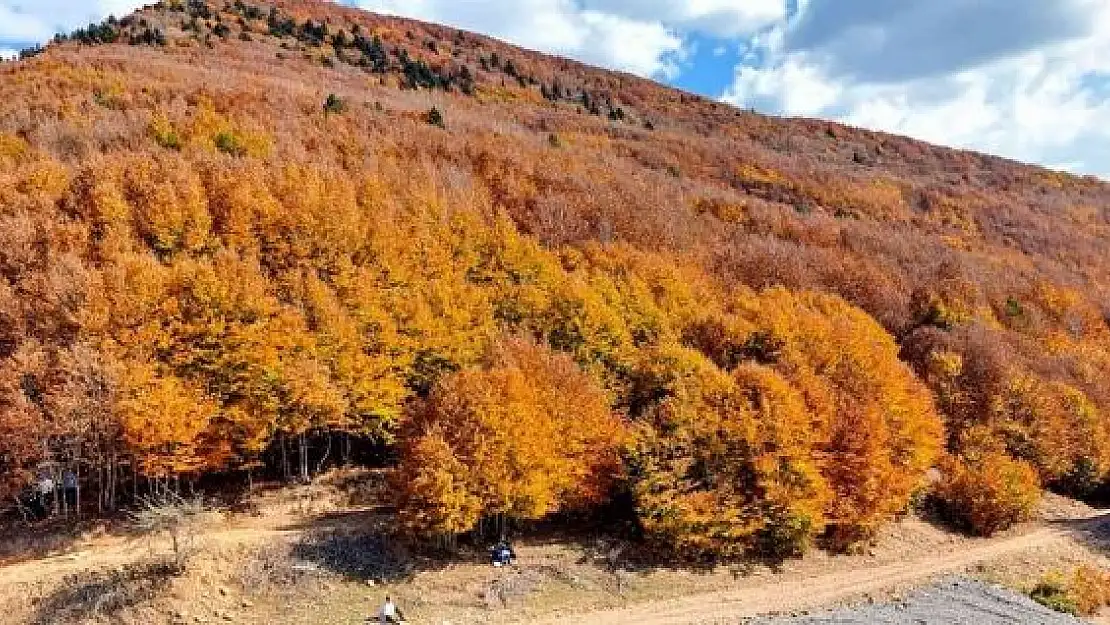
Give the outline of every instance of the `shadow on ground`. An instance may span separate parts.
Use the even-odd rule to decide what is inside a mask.
[[[109,618],[126,608],[149,602],[161,594],[169,585],[172,577],[179,571],[169,563],[162,561],[146,561],[107,571],[93,571],[67,576],[55,591],[38,602],[31,623],[35,625],[52,625],[60,623],[83,622],[94,619]]]
[[[1106,513],[1092,519],[1051,521],[1050,525],[1067,530],[1078,540],[1104,555],[1110,555],[1110,513]]]
[[[396,509],[383,505],[355,510],[323,514],[301,522],[283,527],[282,530],[297,531],[302,535],[290,545],[287,556],[296,574],[326,573],[339,575],[351,581],[370,581],[386,583],[410,580],[416,573],[441,569],[455,563],[476,561],[477,551],[465,548],[451,553],[429,549],[409,543],[396,533]]]
[[[411,578],[419,569],[418,563],[409,550],[394,539],[384,534],[356,532],[345,530],[326,530],[312,533],[292,545],[291,554],[294,561],[358,581],[374,580],[381,582],[401,581]]]

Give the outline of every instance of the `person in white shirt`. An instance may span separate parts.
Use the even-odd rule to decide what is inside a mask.
[[[393,624],[400,623],[404,620],[399,609],[389,596],[387,596],[384,603],[381,608],[379,614],[380,623],[387,624],[385,623]]]
[[[53,477],[50,473],[43,471],[38,475],[35,485],[36,504],[38,516],[45,518],[50,515],[52,508],[52,501],[55,485]]]

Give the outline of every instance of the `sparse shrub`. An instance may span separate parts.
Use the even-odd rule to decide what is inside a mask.
[[[442,128],[446,128],[445,120],[443,114],[437,107],[434,107],[425,114],[425,119],[428,124]]]
[[[346,102],[339,96],[333,93],[329,94],[324,104],[324,110],[325,114],[341,114],[345,112],[347,108]]]
[[[303,583],[307,577],[313,573],[313,567],[301,565],[292,555],[292,548],[285,544],[268,544],[249,553],[240,566],[236,568],[235,577],[237,584],[256,594],[263,594],[273,589],[293,586]]]
[[[235,133],[229,131],[225,131],[217,134],[214,140],[214,144],[219,151],[232,156],[239,157],[247,156],[248,151],[241,138]]]
[[[1029,596],[1038,603],[1055,611],[1076,616],[1080,613],[1078,605],[1067,589],[1065,581],[1061,577],[1053,575],[1043,580],[1039,583],[1029,592]]]
[[[557,149],[561,148],[563,144],[558,134],[554,133],[550,133],[548,137],[548,143],[550,147]]]
[[[167,494],[145,501],[137,512],[132,513],[132,525],[139,532],[153,536],[163,535],[168,539],[173,570],[180,573],[185,571],[189,560],[195,553],[197,549],[196,539],[202,523],[212,515],[201,499],[186,499],[173,494]]]
[[[514,602],[521,601],[536,590],[542,584],[543,578],[539,572],[531,571],[522,571],[520,575],[504,576],[491,580],[486,586],[482,594],[483,601],[488,609],[504,608]]]
[[[29,155],[30,149],[29,144],[19,136],[0,133],[0,163],[6,164],[25,161]]]
[[[94,100],[98,105],[110,110],[120,111],[125,109],[126,105],[122,95],[122,90],[115,86],[103,89],[99,89],[94,92]]]
[[[168,118],[163,115],[156,115],[150,124],[149,128],[152,136],[159,145],[164,148],[174,150],[180,150],[183,146],[183,141]]]
[[[1031,598],[1050,609],[1075,616],[1093,616],[1110,603],[1110,572],[1088,564],[1084,564],[1076,568],[1069,578],[1058,572],[1047,575],[1028,593]]]
[[[1081,616],[1091,616],[1099,612],[1103,607],[1110,606],[1110,571],[1089,565],[1082,565],[1076,569],[1072,577],[1069,593],[1073,599],[1078,612]]]

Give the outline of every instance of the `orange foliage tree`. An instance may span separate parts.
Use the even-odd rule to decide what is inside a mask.
[[[730,376],[699,353],[685,348],[674,347],[645,352],[635,375],[634,390],[641,415],[627,457],[636,510],[645,531],[660,544],[690,558],[732,557],[754,551],[773,556],[801,553],[824,528],[829,491],[813,452],[813,432],[802,396],[779,374],[758,364],[744,365]]]
[[[953,521],[978,535],[988,536],[1005,529],[1018,522],[1031,518],[1040,499],[1040,483],[1035,469],[1027,462],[1014,459],[1006,453],[1005,447],[984,430],[978,429],[967,433],[962,457],[947,457],[941,464],[942,477],[936,488],[935,494],[945,512]]]
[[[732,302],[732,319],[706,348],[708,353],[729,355],[723,365],[749,358],[773,368],[796,387],[807,407],[808,426],[813,432],[822,473],[834,495],[827,513],[831,531],[840,542],[851,542],[872,532],[879,524],[905,508],[912,492],[921,485],[922,477],[942,448],[942,426],[928,391],[898,358],[898,348],[893,339],[869,315],[836,297],[814,293],[791,293],[783,289],[772,289],[760,294],[742,293]]]
[[[557,511],[574,509],[603,501],[619,471],[618,449],[624,433],[623,423],[610,409],[606,394],[568,358],[521,339],[500,343],[485,368],[466,369],[439,381],[427,400],[414,410],[406,423],[402,457],[396,481],[402,514],[410,530],[438,534],[452,534],[473,528],[482,518],[500,516],[517,519],[535,519]]]
[[[454,534],[490,513],[531,516],[599,500],[607,486],[590,463],[613,465],[614,411],[634,420],[630,480],[645,530],[690,552],[797,551],[820,534],[845,542],[860,538],[903,508],[942,445],[939,409],[958,468],[985,463],[1027,491],[1026,462],[1048,486],[1086,496],[1105,486],[1110,472],[1110,257],[1105,253],[1110,185],[819,121],[767,119],[631,78],[537,55],[452,29],[360,13],[333,3],[280,3],[271,24],[248,15],[250,2],[154,4],[135,19],[105,25],[120,42],[90,47],[88,33],[0,69],[0,495],[17,494],[46,461],[76,467],[109,508],[131,466],[153,478],[280,463],[295,443],[302,477],[310,473],[308,441],[343,432],[404,450],[411,524]],[[588,406],[597,456],[546,440],[565,438],[572,388]],[[507,334],[535,342],[489,360],[491,345]],[[451,121],[444,129],[421,120],[430,96]],[[982,430],[991,441],[989,463],[968,436]],[[536,433],[520,431],[515,413],[536,421]],[[480,459],[484,482],[463,468]],[[323,111],[327,93],[348,104]],[[471,430],[494,442],[474,448]],[[467,424],[462,434],[440,420]]]

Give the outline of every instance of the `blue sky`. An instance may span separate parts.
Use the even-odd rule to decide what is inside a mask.
[[[363,8],[444,23],[496,36],[514,43],[653,78],[735,104],[775,114],[820,117],[912,136],[942,144],[971,148],[1067,170],[1110,176],[1110,0],[343,0]],[[0,0],[0,50],[14,50],[48,38],[55,30],[68,29],[111,14],[122,15],[142,3],[134,0]]]

